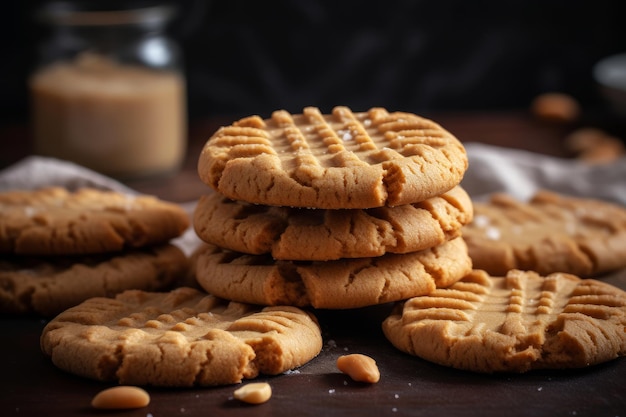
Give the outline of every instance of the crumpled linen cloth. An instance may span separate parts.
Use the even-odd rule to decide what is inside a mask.
[[[626,206],[626,156],[608,164],[589,164],[578,160],[558,158],[520,150],[475,143],[465,145],[469,159],[469,168],[461,184],[472,198],[479,199],[493,192],[506,192],[523,201],[527,200],[540,188],[575,196],[600,199]]]
[[[543,188],[569,195],[594,198],[608,201],[626,206],[626,157],[612,163],[592,165],[577,160],[557,158],[520,150],[476,143],[466,143],[465,147],[469,157],[469,167],[461,184],[473,199],[480,200],[495,192],[506,192],[516,198],[524,201],[530,198],[538,189]],[[0,172],[0,192],[16,189],[29,189],[47,186],[62,186],[73,189],[87,186],[137,195],[137,191],[113,179],[73,163],[56,159],[37,156],[30,156],[1,171]],[[199,242],[192,227],[184,235],[173,242],[189,254]],[[195,206],[195,200],[182,205],[191,215]]]

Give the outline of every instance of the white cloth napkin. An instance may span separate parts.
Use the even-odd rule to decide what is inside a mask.
[[[612,163],[592,165],[577,160],[558,158],[525,151],[475,143],[465,144],[469,159],[469,168],[462,182],[464,189],[475,199],[483,198],[493,192],[506,192],[519,199],[524,201],[531,197],[539,188],[543,188],[568,195],[601,199],[626,206],[626,158],[622,158]]]

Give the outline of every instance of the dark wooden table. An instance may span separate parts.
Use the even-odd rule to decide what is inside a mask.
[[[231,399],[235,386],[187,389],[148,388],[152,401],[148,407],[132,411],[101,412],[90,409],[90,400],[98,391],[111,385],[77,377],[58,370],[41,353],[38,339],[46,320],[35,318],[0,317],[2,339],[0,346],[0,416],[51,416],[106,415],[147,417],[182,416],[407,416],[576,416],[626,416],[626,357],[602,365],[576,370],[535,371],[524,374],[483,375],[442,367],[399,352],[385,340],[380,325],[392,306],[383,305],[362,309],[339,311],[316,311],[323,330],[324,346],[319,356],[298,370],[277,376],[259,378],[272,384],[274,394],[269,402],[256,406],[246,405]],[[562,140],[567,128],[535,122],[524,112],[468,113],[430,115],[463,141],[487,143],[564,157],[568,156]],[[176,202],[193,201],[208,189],[196,178],[195,165],[202,145],[218,126],[231,120],[218,119],[195,123],[191,125],[188,156],[183,169],[171,178],[129,182],[130,187]],[[364,353],[376,359],[381,372],[381,382],[371,385],[356,383],[338,372],[335,365],[336,357],[346,353]],[[9,127],[0,132],[0,139],[27,142],[28,134],[23,128]],[[9,152],[3,147],[2,163],[6,165],[26,155],[27,147]],[[626,290],[626,270],[601,278]]]

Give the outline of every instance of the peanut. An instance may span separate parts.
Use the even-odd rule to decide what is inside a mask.
[[[567,94],[555,92],[550,92],[541,94],[534,98],[531,104],[531,112],[537,119],[549,122],[568,123],[576,121],[580,114],[580,105],[574,97]]]
[[[265,402],[269,400],[272,394],[271,386],[267,383],[250,383],[243,386],[234,391],[234,398],[247,403],[254,404],[260,404]]]
[[[138,387],[130,386],[116,386],[99,392],[92,400],[91,404],[94,408],[103,409],[126,409],[141,408],[147,406],[150,401],[150,396],[146,391]]]
[[[372,383],[378,382],[380,378],[380,373],[375,360],[368,356],[361,354],[350,354],[341,356],[337,360],[337,366],[340,371],[351,377],[354,381]]]

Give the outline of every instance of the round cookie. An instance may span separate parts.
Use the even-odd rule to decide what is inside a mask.
[[[251,254],[261,254],[270,253],[274,259],[319,261],[380,256],[386,253],[405,253],[418,251],[439,245],[461,235],[461,227],[472,220],[472,201],[463,189],[458,186],[448,192],[421,202],[402,206],[364,209],[324,210],[255,205],[239,201],[233,201],[217,193],[202,196],[195,209],[193,222],[196,233],[203,241],[231,250]]]
[[[543,274],[555,272],[565,272],[580,276],[591,276],[626,267],[626,208],[599,200],[571,197],[540,189],[528,202],[519,201],[508,195],[501,193],[493,194],[488,202],[474,202],[474,220],[463,228],[463,236],[466,240],[474,268],[483,269],[493,275],[503,275],[511,269],[533,270]]]
[[[442,194],[460,183],[468,165],[467,156],[463,145],[451,134],[433,121],[405,112],[388,112],[382,108],[373,108],[366,112],[352,112],[348,107],[338,106],[333,109],[331,114],[323,114],[315,107],[304,108],[302,114],[291,114],[283,110],[275,111],[269,119],[264,120],[257,116],[248,117],[221,128],[207,141],[199,157],[198,172],[202,181],[228,198],[257,204],[324,209],[367,208],[411,204]]]
[[[439,364],[465,370],[487,373],[500,372],[524,372],[534,369],[580,368],[605,362],[626,354],[626,292],[606,283],[590,279],[584,280],[569,274],[556,273],[543,277],[534,272],[512,270],[504,277],[493,277],[481,270],[476,270],[447,289],[438,289],[429,295],[410,299],[398,304],[382,326],[385,336],[399,350]]]
[[[238,383],[244,379],[255,378],[259,373],[275,375],[304,364],[321,352],[322,342],[320,328],[313,316],[297,308],[288,306],[263,308],[224,300],[188,287],[183,287],[164,293],[129,290],[113,298],[93,298],[60,314],[46,325],[41,336],[41,349],[58,368],[81,376],[103,381],[116,381],[120,384],[179,387],[208,386]]]
[[[89,255],[70,257],[38,257],[14,256],[0,259],[0,313],[27,315],[53,316],[92,297],[101,296],[112,296],[127,289],[158,290],[167,289],[184,279],[189,272],[189,261],[182,251],[175,246],[167,244],[159,246],[109,255]]]
[[[189,226],[191,220],[183,208],[176,204],[163,201],[151,196],[132,196],[116,192],[85,188],[72,192],[60,187],[50,187],[34,190],[17,190],[0,193],[0,253],[9,253],[35,255],[67,255],[111,252],[157,244],[161,244],[181,235]]]
[[[370,306],[431,293],[436,287],[445,287],[455,282],[471,271],[471,264],[463,238],[456,238],[441,245],[421,251],[404,254],[387,254],[380,257],[348,259],[320,262],[274,261],[269,255],[250,255],[229,251],[212,245],[206,244],[203,252],[198,255],[196,267],[196,277],[199,285],[212,294],[236,301],[262,305],[292,305],[301,307],[310,306],[328,309],[344,309]]]

